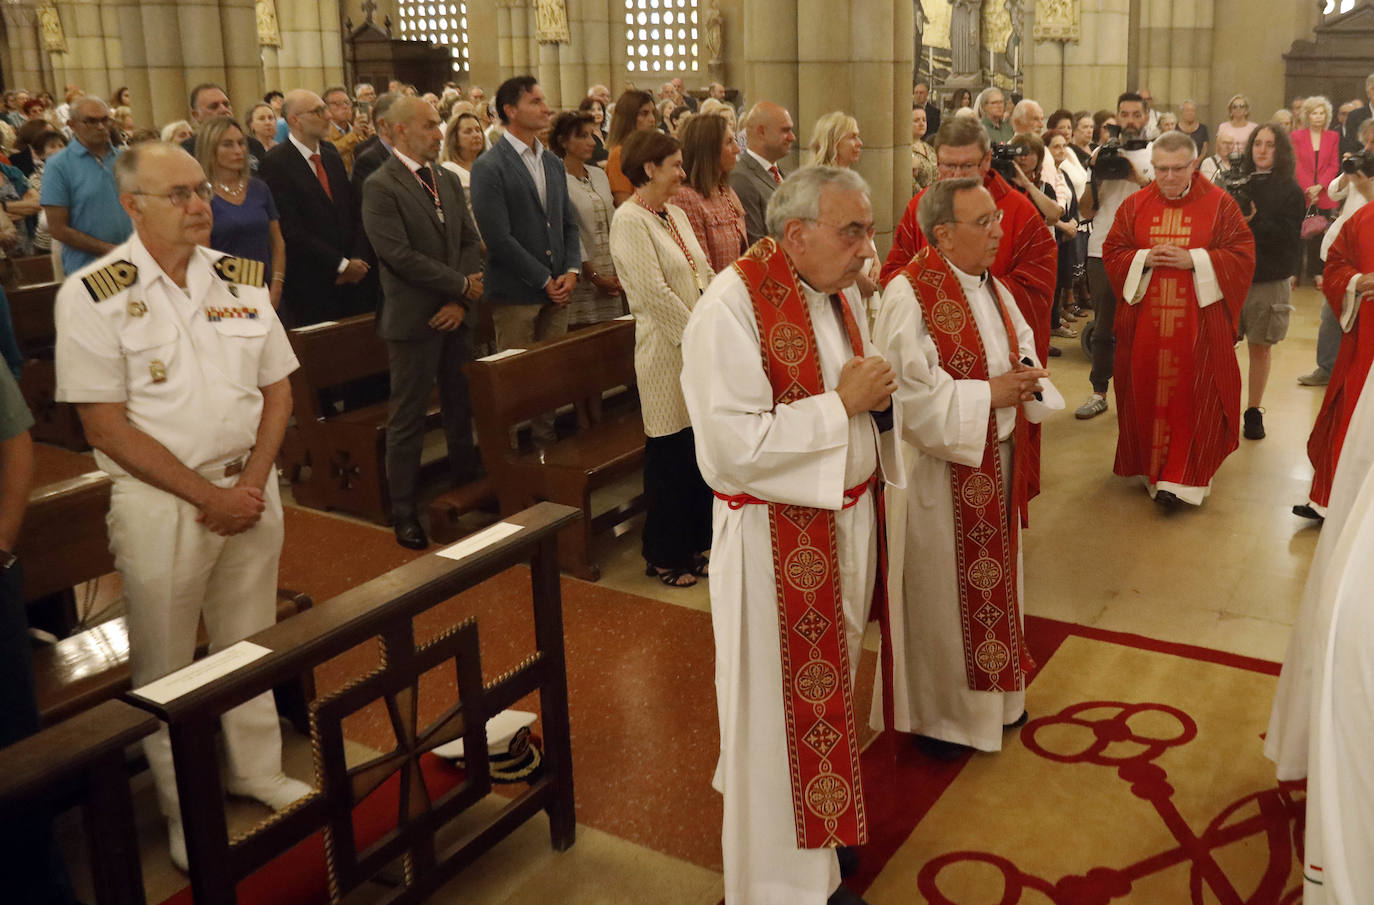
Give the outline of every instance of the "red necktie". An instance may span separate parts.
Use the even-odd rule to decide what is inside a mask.
[[[769,171],[774,179],[776,184],[781,184],[783,180],[779,170],[775,164],[770,166]]]
[[[328,177],[322,163],[321,155],[318,152],[311,155],[310,159],[318,179],[327,196],[332,200],[332,192],[330,186]]]

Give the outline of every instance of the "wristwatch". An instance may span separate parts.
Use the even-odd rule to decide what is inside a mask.
[[[17,562],[18,558],[16,554],[0,547],[0,573],[7,571]]]

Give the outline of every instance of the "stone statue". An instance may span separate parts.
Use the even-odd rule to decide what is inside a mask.
[[[981,0],[949,0],[951,7],[950,45],[952,60],[952,75],[957,76],[977,75],[981,70],[980,48]]]
[[[723,63],[723,18],[717,0],[710,0],[704,24],[704,45],[709,66],[716,67]]]
[[[536,29],[538,44],[561,44],[570,43],[571,39],[566,3],[562,0],[536,0]]]

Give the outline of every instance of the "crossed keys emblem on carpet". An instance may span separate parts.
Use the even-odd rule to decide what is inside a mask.
[[[1057,905],[1102,905],[1129,895],[1135,882],[1186,863],[1189,868],[1189,891],[1192,904],[1219,902],[1228,905],[1299,905],[1302,885],[1284,889],[1303,833],[1306,800],[1300,784],[1284,783],[1241,798],[1222,809],[1199,834],[1194,832],[1173,801],[1174,792],[1165,769],[1155,763],[1166,751],[1195,742],[1199,727],[1184,711],[1163,704],[1092,701],[1075,704],[1054,715],[1030,721],[1021,732],[1022,743],[1036,756],[1059,763],[1113,768],[1135,797],[1147,802],[1177,844],[1127,866],[1092,868],[1082,875],[1066,876],[1054,881],[1022,872],[1011,859],[988,852],[953,851],[927,861],[918,877],[918,889],[931,905],[962,905],[940,892],[938,875],[951,866],[975,862],[993,867],[1003,878],[1002,905],[1020,903],[1026,891],[1036,891]],[[1237,888],[1215,855],[1219,849],[1249,840],[1268,850],[1268,861],[1258,877],[1246,878],[1244,891]]]

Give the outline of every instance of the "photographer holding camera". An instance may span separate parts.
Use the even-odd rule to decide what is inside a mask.
[[[1345,154],[1341,162],[1339,175],[1328,185],[1328,194],[1334,200],[1342,203],[1339,215],[1324,235],[1320,249],[1320,258],[1324,263],[1328,258],[1328,252],[1347,220],[1368,201],[1374,200],[1374,120],[1366,119],[1357,131],[1361,147],[1357,152]],[[1316,369],[1298,378],[1298,383],[1305,386],[1325,386],[1329,383],[1343,332],[1331,307],[1322,304],[1316,352]]]
[[[1256,441],[1265,437],[1261,404],[1270,370],[1272,346],[1285,339],[1292,309],[1290,278],[1296,274],[1302,249],[1301,228],[1306,207],[1303,192],[1295,179],[1294,152],[1282,127],[1270,122],[1253,130],[1248,141],[1243,179],[1223,185],[1236,201],[1254,236],[1256,251],[1255,273],[1240,315],[1239,336],[1247,341],[1249,360],[1246,408],[1243,415],[1243,437]]]
[[[995,145],[993,151],[993,167],[1032,202],[1045,220],[1047,225],[1055,223],[1063,216],[1064,210],[1055,197],[1053,184],[1041,181],[1045,151],[1043,142],[1038,135],[1027,133],[1018,133],[1005,145]]]
[[[1106,396],[1113,371],[1115,348],[1114,318],[1116,298],[1103,263],[1103,244],[1122,202],[1133,193],[1151,183],[1153,175],[1149,145],[1142,138],[1147,116],[1144,103],[1138,93],[1126,92],[1118,97],[1116,136],[1104,125],[1102,141],[1089,159],[1090,181],[1079,203],[1082,219],[1092,219],[1092,231],[1089,238],[1086,271],[1094,314],[1091,339],[1092,363],[1090,374],[1092,393],[1074,414],[1080,420],[1089,419],[1108,411]]]

